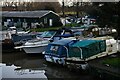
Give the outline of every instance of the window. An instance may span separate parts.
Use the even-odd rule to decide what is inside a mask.
[[[70,32],[66,32],[63,34],[72,34]]]
[[[40,36],[43,37],[51,37],[55,35],[56,31],[47,31],[43,32],[44,33]]]
[[[51,46],[50,50],[54,52],[53,53],[57,54],[58,48],[60,46]]]
[[[44,18],[44,24],[47,24],[47,18]]]

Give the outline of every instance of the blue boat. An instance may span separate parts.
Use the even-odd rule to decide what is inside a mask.
[[[76,41],[77,43],[77,40],[63,39],[60,40],[55,42],[53,42],[49,44],[48,45],[46,50],[44,54],[45,56],[46,61],[54,63],[61,64],[65,65],[65,60],[68,54],[69,46],[75,43]]]
[[[88,63],[87,62],[92,59],[89,59],[93,56],[94,56],[98,54],[106,51],[106,41],[104,40],[73,40],[67,39],[63,39],[55,42],[51,42],[53,43],[48,44],[47,48],[44,54],[45,54],[45,57],[46,61],[58,64],[66,65],[70,68],[71,67],[78,69],[76,68],[82,69],[86,69],[88,67]]]
[[[44,33],[40,35],[37,37],[47,39],[51,41],[51,42],[59,40],[63,38],[72,37],[74,36],[74,32],[69,29],[65,28],[62,28],[58,29],[54,29],[43,32]]]

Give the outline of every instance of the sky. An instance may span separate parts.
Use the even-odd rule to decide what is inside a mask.
[[[76,2],[79,1],[79,2],[83,1],[81,2],[91,2],[89,1],[96,2],[109,2],[120,1],[120,0],[0,0],[0,2],[1,2],[5,1],[3,2],[9,1],[13,1],[17,2],[22,1],[20,2],[26,1],[27,2],[31,1],[40,2],[55,2],[59,1],[61,4],[62,1],[67,2],[74,2],[72,1]]]
[[[1,3],[9,1],[7,2],[14,2],[12,1],[16,2],[20,2],[18,1],[22,2],[25,1],[26,2],[30,2],[30,1],[34,2],[32,1],[37,2],[55,2],[59,1],[61,5],[63,0],[0,0],[0,6],[1,4]],[[83,1],[81,2],[91,2],[89,1],[96,2],[113,2],[118,1],[116,2],[120,1],[120,0],[64,0],[64,2],[69,5],[70,4],[70,3],[79,1],[79,2]],[[69,3],[69,4],[68,4],[68,3]]]

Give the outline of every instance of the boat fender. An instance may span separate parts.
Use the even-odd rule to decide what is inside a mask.
[[[89,64],[82,64],[81,66],[83,70],[86,70],[88,65]]]
[[[59,64],[58,58],[56,61],[57,64]]]
[[[65,63],[61,60],[63,59],[57,59],[56,62],[58,64],[63,64]]]

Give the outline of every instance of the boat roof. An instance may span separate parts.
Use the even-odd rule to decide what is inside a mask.
[[[59,16],[59,15],[52,11],[48,10],[40,10],[36,11],[2,11],[2,16],[5,17],[16,17],[29,18],[42,18],[44,16],[49,15],[47,14],[52,13],[58,16]]]
[[[72,45],[72,47],[85,47],[92,44],[103,40],[81,40],[83,41],[79,41]]]
[[[68,39],[61,39],[61,40],[53,42],[50,44],[61,45],[65,45],[71,42],[72,41],[74,40]]]

